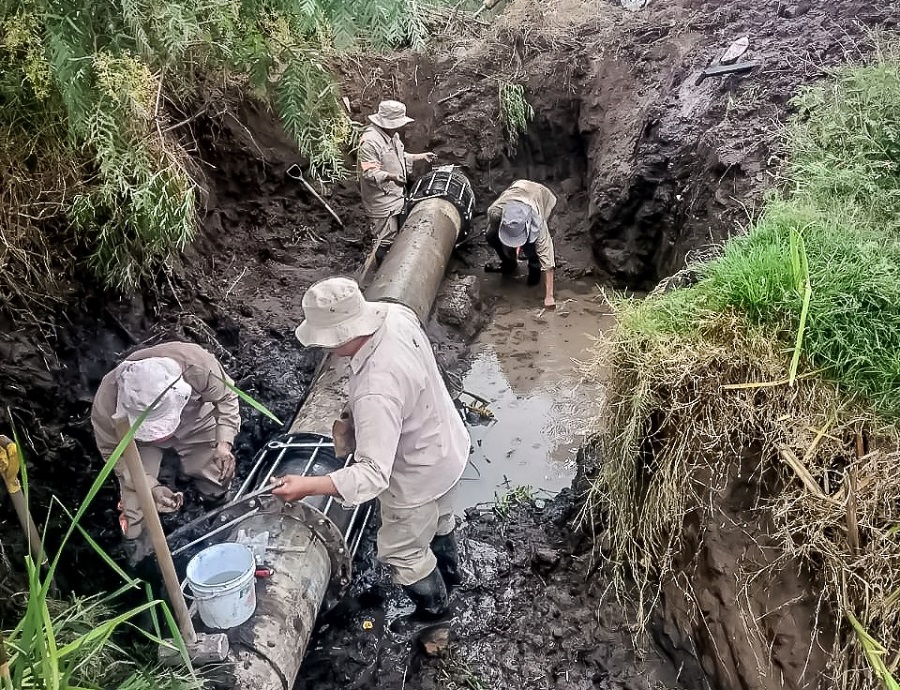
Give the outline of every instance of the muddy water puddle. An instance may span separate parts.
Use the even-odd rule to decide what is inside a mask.
[[[556,291],[557,311],[542,310],[543,288],[527,288],[518,282],[491,275],[484,277],[481,290],[485,299],[496,298],[493,318],[473,346],[470,365],[462,380],[465,391],[486,400],[494,421],[469,425],[474,450],[457,496],[457,513],[473,505],[501,500],[511,492],[541,498],[550,497],[573,481],[577,449],[599,413],[601,391],[593,384],[583,382],[577,368],[598,335],[612,327],[614,320],[593,283],[569,284]],[[479,418],[469,415],[472,423]]]

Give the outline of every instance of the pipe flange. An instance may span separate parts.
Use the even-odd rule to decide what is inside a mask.
[[[322,511],[302,501],[294,503],[286,503],[282,508],[282,513],[305,524],[319,541],[326,547],[331,563],[331,579],[329,585],[330,589],[340,592],[349,586],[352,578],[352,561],[349,548],[339,528]]]

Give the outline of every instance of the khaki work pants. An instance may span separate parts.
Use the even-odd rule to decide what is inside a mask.
[[[377,240],[380,247],[385,249],[390,247],[399,232],[399,215],[395,215],[385,218],[369,218],[369,234],[373,243]]]
[[[181,439],[173,439],[160,445],[138,443],[137,445],[148,481],[151,489],[159,485],[158,477],[165,448],[173,448],[179,456],[182,474],[192,479],[196,488],[203,497],[218,498],[230,488],[219,480],[219,471],[213,459],[216,447],[215,423],[214,421]],[[123,530],[127,539],[136,539],[143,531],[143,514],[139,504],[135,489],[125,463],[120,460],[115,469],[121,491],[121,519],[124,519]]]
[[[455,527],[453,503],[458,484],[441,497],[424,505],[414,508],[393,508],[381,503],[381,525],[377,537],[377,551],[379,559],[390,567],[394,582],[401,585],[411,585],[423,579],[433,571],[438,563],[430,547],[433,537],[449,534]]]

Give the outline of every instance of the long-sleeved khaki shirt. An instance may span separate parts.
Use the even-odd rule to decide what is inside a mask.
[[[360,183],[362,203],[367,216],[371,218],[385,218],[400,214],[403,208],[408,171],[412,169],[414,158],[412,154],[407,154],[398,134],[389,137],[386,131],[371,123],[364,129],[358,149],[358,175]],[[387,179],[391,175],[399,177],[401,184]]]
[[[540,232],[535,244],[536,252],[543,272],[555,268],[555,256],[553,244],[549,229],[548,221],[557,202],[557,197],[546,187],[538,183],[527,180],[518,180],[508,187],[488,209],[488,219],[492,227],[498,226],[501,221],[504,207],[511,201],[518,201],[528,204],[537,215],[540,220]]]
[[[395,508],[411,508],[423,505],[442,496],[457,483],[466,466],[470,449],[469,436],[441,377],[430,343],[414,313],[403,305],[389,304],[385,323],[350,360],[349,405],[354,421],[356,442],[355,463],[330,474],[344,504],[353,506],[379,496],[383,505]]]
[[[164,357],[174,360],[181,367],[183,379],[192,387],[192,394],[181,415],[181,422],[174,434],[174,439],[187,439],[201,430],[206,432],[210,426],[215,426],[215,441],[232,443],[239,430],[240,422],[238,399],[235,393],[224,385],[222,379],[232,383],[215,357],[198,345],[180,342],[168,342],[137,351],[128,356],[125,361],[133,361],[156,357]],[[117,375],[124,362],[104,376],[94,398],[91,419],[98,449],[105,460],[109,458],[119,441],[113,417],[116,413],[118,392]]]

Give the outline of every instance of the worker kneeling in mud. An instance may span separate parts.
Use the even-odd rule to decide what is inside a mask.
[[[145,410],[150,410],[134,436],[157,508],[160,513],[170,513],[180,510],[184,496],[159,483],[158,477],[164,451],[171,448],[179,455],[181,472],[190,477],[207,508],[225,502],[236,468],[231,446],[241,424],[237,395],[224,384],[232,382],[215,357],[198,345],[180,342],[169,342],[136,351],[103,378],[94,399],[91,417],[98,449],[106,461],[120,441],[115,420],[124,418],[131,427]],[[120,522],[125,538],[126,553],[130,562],[136,565],[152,552],[149,537],[143,527],[143,514],[124,460],[120,460],[114,469],[121,489]]]
[[[403,305],[367,302],[354,280],[333,278],[312,285],[301,300],[305,318],[295,332],[302,345],[321,347],[350,360],[348,407],[352,424],[355,462],[326,476],[312,477],[289,475],[275,479],[274,494],[290,502],[314,495],[336,496],[345,506],[357,505],[378,497],[381,505],[381,525],[377,538],[378,558],[390,567],[394,581],[401,585],[416,605],[415,619],[438,620],[449,612],[448,588],[460,583],[453,497],[469,456],[470,438],[444,384],[429,341],[414,312]]]
[[[544,306],[548,309],[555,309],[554,288],[555,254],[548,223],[557,201],[556,196],[546,187],[538,183],[526,180],[518,180],[505,190],[488,209],[488,228],[485,241],[497,252],[500,259],[500,266],[489,264],[485,269],[513,276],[518,270],[518,251],[520,247],[527,261],[528,269],[527,285],[533,286],[538,284],[543,273],[545,284]]]

